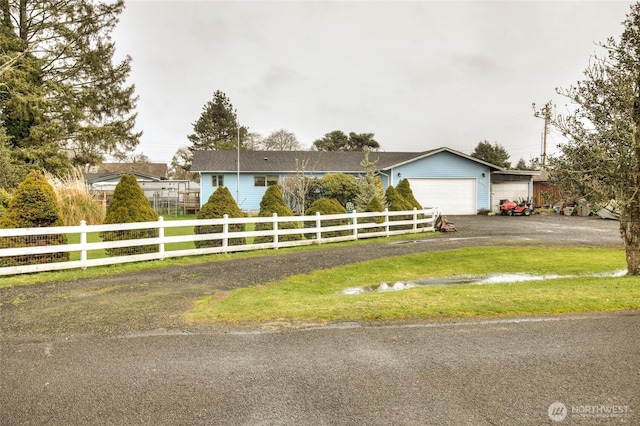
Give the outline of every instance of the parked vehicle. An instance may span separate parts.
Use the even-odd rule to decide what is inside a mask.
[[[507,200],[500,200],[500,214],[509,216],[516,215],[530,216],[532,212],[531,201],[524,201],[522,200],[519,202]]]

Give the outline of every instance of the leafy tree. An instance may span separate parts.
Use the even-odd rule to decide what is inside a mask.
[[[140,133],[134,132],[136,99],[133,86],[126,86],[131,60],[128,56],[121,63],[114,63],[115,44],[111,40],[110,35],[124,7],[124,0],[107,1],[91,0],[45,0],[36,2],[0,0],[1,9],[2,45],[9,48],[2,69],[12,71],[2,73],[9,94],[2,100],[3,115],[10,119],[9,135],[14,138],[11,142],[22,148],[29,148],[36,151],[43,142],[52,145],[58,150],[72,153],[75,164],[97,164],[108,154],[132,151],[139,142]],[[47,160],[45,153],[32,152],[25,158]],[[49,147],[48,154],[54,151]]]
[[[592,204],[604,203],[614,200],[620,210],[620,232],[625,245],[628,274],[640,275],[640,170],[640,55],[640,3],[634,3],[623,24],[624,29],[618,41],[611,37],[600,46],[604,49],[604,56],[593,58],[585,72],[585,79],[566,89],[560,89],[559,93],[571,101],[574,108],[570,113],[553,117],[551,123],[569,140],[559,146],[559,155],[550,159],[550,177],[556,185],[573,196],[585,197]]]
[[[226,187],[219,186],[211,195],[206,203],[202,207],[197,216],[198,219],[210,219],[223,218],[225,214],[231,218],[241,218],[244,216],[242,211],[237,204],[229,191]],[[202,234],[223,233],[223,225],[200,225],[195,227],[195,234]],[[215,240],[203,240],[195,241],[196,248],[218,247],[222,246],[222,240],[217,239]],[[243,223],[229,224],[229,232],[245,232],[245,226]],[[242,238],[231,238],[227,241],[229,245],[243,245],[247,243],[243,236]]]
[[[274,213],[281,217],[293,216],[292,210],[287,206],[281,191],[278,185],[270,185],[261,199],[259,217],[271,217]],[[301,239],[302,235],[298,234],[279,235],[279,241],[292,241]],[[296,229],[298,227],[296,222],[278,222],[278,229]],[[257,231],[274,229],[272,223],[257,223],[255,229]],[[254,239],[255,243],[260,243],[273,242],[273,236],[259,236]]]
[[[120,182],[116,185],[113,196],[107,209],[106,216],[104,222],[106,224],[147,222],[158,221],[158,215],[152,208],[144,193],[139,185],[135,176],[130,174],[122,175]],[[141,229],[110,231],[102,232],[103,241],[117,241],[137,239],[154,238],[158,236],[157,229],[150,228],[148,229]],[[154,252],[158,251],[158,245],[138,246],[110,248],[105,251],[111,256],[121,256]]]
[[[471,154],[471,157],[493,164],[505,169],[510,167],[510,163],[508,160],[510,156],[505,148],[501,145],[497,143],[492,144],[486,140],[479,143]]]
[[[193,152],[185,146],[181,146],[176,152],[172,158],[168,172],[168,177],[172,179],[185,180],[189,180],[199,182],[200,178],[200,174],[190,172],[193,159]]]
[[[14,193],[4,213],[0,219],[0,228],[24,228],[60,226],[64,225],[55,193],[41,171],[32,171],[18,187]],[[6,237],[0,238],[0,248],[23,247],[35,247],[45,245],[62,245],[67,244],[67,238],[65,234],[51,234],[44,235],[17,237]],[[66,261],[70,258],[67,252],[48,253],[5,257],[0,262],[0,266],[22,265]]]
[[[279,151],[291,151],[300,150],[301,146],[294,133],[283,129],[274,131],[262,141],[261,145],[264,150]]]
[[[364,151],[365,149],[374,150],[379,149],[380,147],[379,143],[373,139],[374,133],[363,133],[359,134],[352,132],[347,136],[344,132],[337,130],[325,134],[324,137],[313,142],[313,148],[318,151]]]
[[[318,151],[347,151],[349,138],[345,133],[339,130],[338,130],[324,134],[323,139],[319,139],[313,142],[313,147]]]
[[[228,97],[221,91],[219,90],[213,93],[213,99],[207,102],[204,106],[201,115],[193,125],[194,133],[187,136],[192,145],[188,148],[192,151],[201,150],[233,150],[238,148],[238,139],[240,139],[240,148],[244,149],[249,129],[243,126],[239,127],[236,112]]]
[[[346,206],[347,203],[351,202],[355,204],[359,193],[360,188],[357,180],[354,176],[341,173],[325,174],[320,180],[322,187],[321,193],[323,198],[335,198],[341,205]]]
[[[380,148],[379,143],[373,139],[374,135],[373,133],[362,133],[358,134],[354,132],[350,132],[348,146],[349,144],[349,151],[363,151],[366,149],[371,150],[375,150]]]

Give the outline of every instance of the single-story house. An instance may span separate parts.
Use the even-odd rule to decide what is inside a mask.
[[[365,175],[363,164],[364,152],[284,151],[195,151],[191,171],[200,173],[200,201],[204,204],[219,185],[227,187],[243,211],[257,211],[266,187],[288,176],[302,173],[306,176],[320,177],[330,173],[342,173],[354,175]],[[408,179],[415,197],[424,207],[439,207],[443,214],[457,215],[466,214],[476,214],[481,210],[497,210],[493,204],[491,190],[492,174],[505,171],[500,167],[477,159],[449,148],[445,147],[422,152],[370,152],[369,161],[375,163],[385,190],[389,185],[396,186],[404,178]]]

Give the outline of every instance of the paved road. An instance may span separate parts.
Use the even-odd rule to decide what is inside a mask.
[[[609,315],[459,323],[433,323],[370,327],[343,325],[339,327],[273,332],[189,334],[148,334],[95,339],[89,338],[48,341],[14,341],[3,347],[0,400],[3,424],[65,425],[69,424],[258,425],[528,425],[557,424],[547,415],[551,403],[563,402],[570,415],[560,424],[640,424],[640,344],[638,340],[639,312]],[[607,412],[616,411],[616,417],[605,418],[584,412],[595,406]]]
[[[226,332],[207,329],[200,331],[158,331],[156,322],[137,321],[134,328],[119,327],[107,332],[87,326],[82,334],[63,330],[43,336],[36,333],[7,333],[0,341],[0,424],[156,424],[179,425],[206,424],[311,424],[430,424],[439,425],[640,424],[640,311],[604,315],[459,323],[418,323],[370,327],[353,324],[304,330]],[[414,245],[440,250],[463,244],[523,244],[620,245],[616,222],[585,218],[516,218],[452,217],[460,231]],[[64,283],[21,291],[20,306],[31,302],[45,313],[65,289]],[[2,325],[12,324],[12,314],[22,313],[4,305]],[[568,416],[559,424],[548,416],[549,405],[558,402],[552,414]],[[339,264],[345,260],[338,249],[327,260]],[[126,302],[121,297],[108,300],[107,307]],[[101,318],[87,318],[87,324],[99,323]],[[56,310],[56,317],[62,324],[65,317]],[[3,293],[9,301],[14,295],[9,290]],[[83,292],[85,283],[72,283]],[[74,305],[69,304],[69,315],[73,316]],[[15,330],[28,330],[23,323]]]

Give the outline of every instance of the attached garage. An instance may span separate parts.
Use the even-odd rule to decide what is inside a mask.
[[[413,193],[418,202],[425,207],[439,207],[443,215],[472,215],[477,214],[477,208],[476,204],[477,196],[477,188],[476,179],[472,178],[414,178],[408,179]]]

